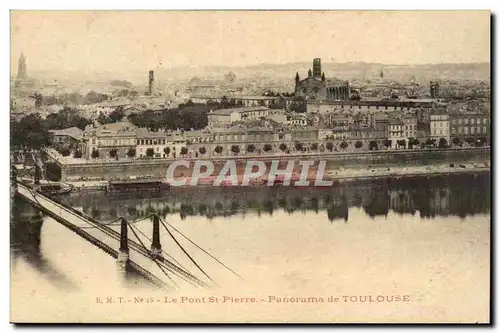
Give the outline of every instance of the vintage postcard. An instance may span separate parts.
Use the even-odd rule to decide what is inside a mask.
[[[11,11],[10,110],[10,225],[11,323],[490,323],[491,131],[490,11],[111,11]]]

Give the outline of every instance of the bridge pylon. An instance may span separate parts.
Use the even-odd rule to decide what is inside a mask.
[[[120,247],[118,253],[118,257],[117,259],[118,263],[127,263],[129,259],[128,235],[128,224],[125,218],[121,219],[120,241]]]
[[[156,214],[154,215],[153,216],[153,234],[151,248],[151,253],[153,257],[161,257],[162,255],[162,250],[160,240],[160,234],[159,230],[160,230],[159,224],[160,224],[159,218]]]

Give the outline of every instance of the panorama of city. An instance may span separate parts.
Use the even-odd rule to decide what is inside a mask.
[[[312,59],[309,71],[290,73],[289,82],[262,78],[258,80],[240,80],[232,70],[217,78],[193,77],[186,82],[166,87],[159,84],[153,69],[144,74],[145,89],[130,82],[116,80],[105,83],[99,91],[68,92],[54,84],[45,85],[29,80],[27,58],[21,53],[17,76],[13,83],[11,143],[15,165],[35,166],[33,153],[41,154],[48,164],[45,169],[47,180],[69,184],[78,187],[107,187],[111,180],[135,180],[139,177],[160,179],[166,175],[163,168],[176,160],[215,160],[240,159],[261,160],[352,159],[367,161],[396,158],[403,155],[418,156],[428,153],[434,156],[453,156],[453,151],[465,153],[490,146],[490,85],[483,81],[432,81],[418,83],[414,76],[402,82],[388,79],[385,73],[391,69],[377,68],[375,74],[362,80],[345,80],[325,74],[320,58]],[[370,176],[376,171],[390,173],[390,168],[357,172],[340,168],[334,175],[345,178]],[[410,163],[411,168],[395,169],[392,173],[439,172],[435,169],[420,170],[417,163]],[[466,168],[465,161],[447,166],[452,170]],[[469,166],[469,168],[489,168],[488,163]],[[123,166],[128,171],[124,173],[116,166]],[[179,175],[187,174],[179,168]]]
[[[15,322],[298,322],[489,322],[490,236],[491,90],[489,57],[489,15],[481,12],[400,13],[387,16],[375,13],[243,12],[170,12],[34,13],[13,14],[14,22],[10,101],[11,197],[11,320]],[[369,25],[371,37],[355,42],[339,33],[348,26],[353,37]],[[290,29],[307,17],[313,33]],[[425,26],[440,26],[440,34],[429,34]]]

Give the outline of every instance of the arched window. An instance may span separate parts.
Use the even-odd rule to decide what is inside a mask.
[[[318,97],[319,92],[319,88],[318,87],[314,87],[312,90],[313,93],[315,97]]]

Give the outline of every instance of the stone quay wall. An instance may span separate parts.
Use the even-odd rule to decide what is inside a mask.
[[[233,157],[239,166],[244,166],[247,160],[258,160],[269,163],[273,160],[279,160],[284,167],[289,160],[295,160],[298,167],[298,161],[304,160],[327,161],[327,168],[334,168],[338,167],[347,168],[365,168],[369,166],[385,166],[424,165],[448,163],[484,162],[490,162],[490,148],[469,148],[465,149],[444,149],[410,150],[348,153],[294,155],[264,156],[247,156]],[[107,162],[100,162],[91,161],[87,163],[69,164],[59,164],[61,168],[61,181],[77,181],[83,177],[90,179],[99,178],[103,180],[108,180],[114,178],[142,177],[146,176],[164,178],[168,167],[177,160],[169,159],[152,159],[150,160],[142,160]],[[208,159],[216,165],[215,170],[220,169],[230,157]],[[191,176],[191,169],[177,167],[175,176]],[[192,165],[196,159],[191,159]]]

